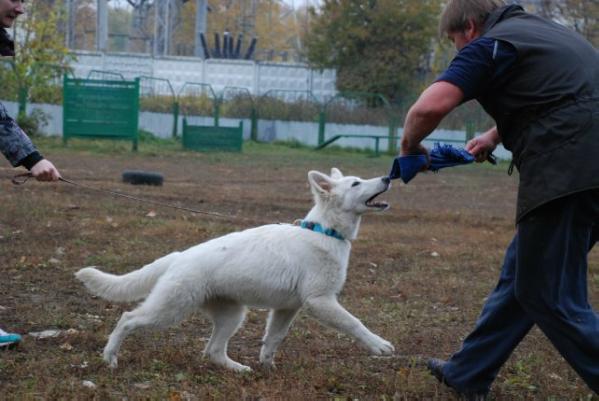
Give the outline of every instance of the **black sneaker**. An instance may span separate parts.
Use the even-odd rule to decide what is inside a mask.
[[[455,389],[452,385],[447,382],[443,373],[443,368],[446,363],[446,361],[440,359],[432,358],[427,361],[427,368],[434,377],[441,383],[445,385],[455,391],[461,400],[466,401],[485,401],[487,398],[487,392],[462,392]]]

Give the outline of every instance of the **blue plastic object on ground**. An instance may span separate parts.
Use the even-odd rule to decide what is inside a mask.
[[[476,158],[464,149],[454,148],[452,145],[435,143],[434,148],[429,152],[430,159],[430,163],[426,169],[436,172],[442,168],[473,163]],[[416,155],[400,156],[395,158],[389,175],[391,179],[401,178],[403,182],[407,184],[412,179],[427,165],[427,160],[425,155],[420,154]]]
[[[5,347],[12,346],[18,344],[21,340],[21,336],[17,334],[12,333],[8,333],[0,329],[0,349]]]

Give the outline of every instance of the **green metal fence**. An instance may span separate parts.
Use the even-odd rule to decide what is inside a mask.
[[[173,117],[172,130],[172,137],[177,137],[179,114],[179,104],[173,87],[168,79],[156,78],[148,76],[140,76],[140,111],[147,111],[167,113],[172,113]]]
[[[66,77],[57,82],[53,80],[47,82],[51,89],[41,86],[42,90],[31,91],[26,88],[19,88],[10,77],[12,64],[0,59],[0,79],[5,80],[4,99],[19,101],[19,113],[24,113],[28,101],[52,100],[43,103],[58,103],[64,98],[64,140],[74,136],[130,139],[137,148],[137,118],[140,110],[172,114],[172,137],[178,136],[180,114],[184,117],[186,129],[199,126],[220,127],[220,119],[224,117],[250,121],[250,139],[255,140],[269,136],[266,124],[260,127],[265,132],[259,132],[258,121],[292,121],[317,123],[317,125],[306,124],[305,136],[316,139],[318,148],[323,148],[343,138],[371,138],[375,145],[375,153],[379,153],[379,144],[386,144],[388,152],[395,153],[398,146],[398,129],[401,125],[411,99],[401,106],[391,105],[383,95],[374,93],[343,92],[324,100],[317,99],[312,92],[295,90],[271,90],[259,96],[253,96],[247,88],[237,87],[226,87],[218,94],[210,84],[187,82],[176,94],[169,80],[140,75],[136,80],[139,85],[136,105],[126,88],[136,81],[127,81],[121,73],[101,70],[90,70],[86,80],[69,80],[69,86],[78,81],[78,86],[65,87]],[[452,113],[453,121],[447,129],[464,129],[467,139],[490,125],[489,120],[479,107],[469,102]],[[354,127],[359,125],[379,126],[384,130],[375,130],[376,135],[360,132]],[[41,65],[35,68],[53,68],[58,74],[68,72],[66,67]],[[330,124],[341,124],[354,125],[343,132],[343,127],[330,128]],[[106,94],[118,88],[123,94],[111,98]],[[123,116],[116,116],[123,107],[127,107],[129,120]],[[94,85],[84,85],[84,81],[95,81]],[[78,88],[75,93],[71,93],[72,88]]]
[[[257,98],[256,103],[256,115],[258,119],[273,121],[277,120],[282,121],[311,122],[318,123],[321,109],[321,104],[311,91],[299,90],[269,90]],[[307,135],[316,137],[319,131],[306,124],[306,130],[313,130],[313,132],[307,132]],[[264,138],[268,136],[264,132],[257,133],[256,137]]]
[[[104,70],[99,70],[93,69],[88,72],[87,79],[100,80],[125,80],[124,76],[121,73],[117,72],[110,71]]]
[[[194,117],[200,117],[213,116],[213,126],[219,126],[220,110],[220,105],[219,98],[215,92],[211,85],[203,83],[185,82],[179,91],[177,97],[180,111],[184,117],[190,120]]]
[[[197,151],[241,151],[243,140],[243,124],[240,120],[239,127],[220,127],[220,114],[224,96],[216,94],[211,85],[202,83],[186,82],[179,92],[178,101],[183,116],[183,129],[182,142],[184,148]],[[211,116],[213,117],[213,124],[202,124],[199,120]]]
[[[319,127],[318,147],[321,148],[342,137],[349,137],[372,138],[375,140],[375,153],[379,154],[379,144],[381,139],[387,139],[388,141],[388,153],[395,153],[397,146],[397,119],[393,112],[389,102],[384,95],[376,93],[360,92],[340,92],[323,104]],[[330,138],[326,139],[326,123],[356,124],[386,127],[387,134],[387,138],[382,135],[362,135],[364,134],[353,135],[345,133],[337,135],[336,139]]]
[[[222,91],[220,97],[220,109],[222,117],[232,118],[249,119],[250,121],[250,140],[257,141],[257,112],[256,101],[247,88],[227,86]]]
[[[112,80],[74,79],[65,75],[63,79],[63,140],[65,144],[73,137],[119,139],[124,140],[131,140],[133,151],[137,150],[138,140],[139,94],[139,78],[132,81]]]

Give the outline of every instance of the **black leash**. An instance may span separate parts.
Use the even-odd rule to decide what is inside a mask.
[[[59,181],[78,187],[94,191],[106,193],[116,196],[145,203],[186,211],[198,214],[208,215],[222,218],[235,219],[236,217],[231,215],[227,215],[215,212],[211,212],[183,207],[152,200],[143,199],[130,195],[114,191],[96,188],[60,177]],[[16,175],[11,180],[14,185],[22,185],[26,183],[29,178],[33,177],[32,173],[29,172]]]

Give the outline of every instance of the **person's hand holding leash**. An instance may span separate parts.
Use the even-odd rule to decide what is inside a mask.
[[[31,168],[31,174],[39,181],[58,181],[61,176],[59,172],[53,164],[48,160],[42,159]]]

